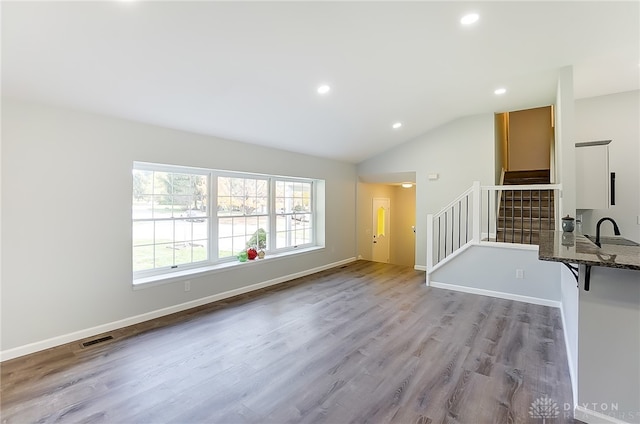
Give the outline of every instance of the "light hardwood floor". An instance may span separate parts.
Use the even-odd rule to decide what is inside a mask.
[[[557,405],[559,414],[546,422],[573,423],[564,410],[571,407],[572,397],[560,315],[558,309],[426,287],[423,273],[407,267],[360,261],[348,265],[174,315],[109,333],[115,339],[86,348],[74,343],[2,363],[1,422],[210,423],[503,423],[542,423],[542,418],[530,415],[532,402],[546,397]]]

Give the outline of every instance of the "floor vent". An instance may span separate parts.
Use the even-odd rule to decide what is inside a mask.
[[[82,343],[82,347],[85,348],[97,344],[108,341],[108,340],[112,340],[114,338],[111,336],[106,336],[100,338],[85,342]]]

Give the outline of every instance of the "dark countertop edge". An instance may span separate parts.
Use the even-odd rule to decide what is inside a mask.
[[[579,142],[575,143],[575,147],[582,147],[591,146],[602,145],[606,145],[610,144],[612,140],[604,140],[600,141]]]
[[[571,264],[578,264],[611,268],[621,269],[636,270],[640,270],[640,266],[629,264],[623,264],[609,263],[597,261],[592,261],[581,259],[573,259],[554,257],[544,256],[539,253],[538,259],[540,260],[556,262]]]
[[[540,236],[538,251],[538,260],[557,262],[568,264],[580,264],[588,266],[596,266],[609,268],[633,270],[634,271],[640,271],[640,263],[623,263],[607,262],[575,257],[568,258],[566,257],[556,256],[555,242],[556,243],[555,235],[557,231],[552,230],[541,233]],[[583,238],[588,241],[584,235],[580,234],[575,234],[575,238]]]

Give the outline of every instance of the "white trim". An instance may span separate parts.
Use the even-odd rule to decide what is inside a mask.
[[[225,271],[231,268],[243,266],[252,266],[255,264],[281,259],[288,256],[305,254],[314,252],[326,248],[323,246],[314,246],[312,247],[302,248],[298,250],[290,250],[279,253],[270,253],[263,259],[259,259],[243,262],[236,260],[225,261],[218,264],[187,269],[171,273],[150,276],[133,280],[133,290],[139,290],[166,284],[180,282],[190,279],[204,277],[204,276]]]
[[[481,187],[479,181],[473,181],[472,211],[472,240],[478,243],[481,239],[481,225],[480,221],[481,217]]]
[[[12,359],[68,343],[77,341],[100,334],[143,322],[217,301],[281,283],[347,264],[356,261],[355,256],[347,259],[262,282],[187,302],[152,311],[142,314],[70,333],[6,350],[0,352],[0,362]]]
[[[605,423],[618,424],[629,424],[628,422],[588,409],[578,405],[575,408],[575,412],[574,416],[575,418],[588,424],[601,424]]]
[[[442,215],[460,201],[472,193],[475,187],[475,181],[473,186],[468,189],[449,203],[440,209],[440,211],[433,215],[434,219],[437,218]],[[479,186],[479,182],[477,182],[478,184]]]
[[[427,253],[426,258],[426,271],[431,272],[433,265],[433,214],[427,214],[426,231],[426,248],[427,246],[426,253]]]
[[[563,332],[565,344],[565,349],[568,361],[568,364],[571,381],[572,389],[573,404],[577,405],[578,400],[577,385],[577,369],[576,369],[572,359],[570,346],[569,345],[569,339],[567,331],[567,327],[563,305],[562,300],[560,303],[560,309],[561,317],[563,328]],[[562,285],[562,277],[561,278],[560,282]]]
[[[482,241],[476,244],[482,246],[486,246],[500,248],[504,248],[524,250],[528,250],[539,251],[539,245],[535,244],[530,244],[510,243],[500,242],[486,241]]]
[[[461,254],[472,246],[477,245],[473,240],[469,240],[466,244],[463,245],[446,257],[433,266],[429,272],[429,274],[434,272],[446,264],[451,261],[456,257]]]
[[[414,270],[419,271],[425,271],[425,272],[427,271],[427,267],[422,265],[414,265]]]
[[[552,307],[556,308],[560,308],[561,302],[553,300],[520,295],[510,293],[493,291],[489,290],[457,285],[432,281],[429,283],[433,287],[468,293],[493,297],[539,305]]]
[[[491,190],[492,191],[511,191],[534,190],[558,190],[562,189],[562,184],[533,184],[529,185],[491,185],[481,186],[481,189],[485,191]]]

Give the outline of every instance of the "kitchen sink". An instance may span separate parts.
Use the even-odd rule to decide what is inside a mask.
[[[630,240],[620,237],[602,237],[601,235],[600,240],[601,245],[609,244],[609,245],[632,246],[640,246],[640,244],[634,241]],[[585,235],[586,238],[595,243],[596,237],[589,235]]]

